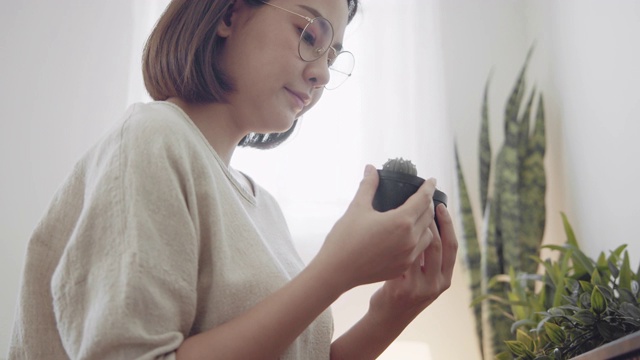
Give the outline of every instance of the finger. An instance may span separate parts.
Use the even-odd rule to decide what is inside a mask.
[[[441,270],[444,276],[448,279],[452,277],[454,266],[457,258],[458,242],[454,230],[452,219],[446,207],[441,204],[436,208],[440,233],[440,236],[442,244],[442,266]]]
[[[442,248],[442,241],[436,227],[435,223],[430,224],[430,230],[433,234],[432,239],[428,247],[424,250],[425,264],[423,270],[429,279],[435,279],[441,274],[442,260],[443,249]]]
[[[352,203],[365,205],[366,206],[372,207],[373,199],[378,186],[379,180],[378,173],[373,165],[367,164],[365,168],[363,179],[361,181],[358,189]]]
[[[424,182],[416,192],[400,207],[398,209],[402,211],[407,211],[414,214],[419,217],[421,215],[426,211],[429,211],[431,208],[431,217],[434,213],[434,211],[432,204],[433,195],[435,191],[436,183],[436,178],[430,178]]]
[[[421,229],[425,229],[430,227],[431,223],[435,221],[434,210],[434,204],[432,200],[429,200],[427,204],[429,204],[428,205],[424,211],[417,217],[415,224]]]
[[[424,252],[430,245],[433,240],[434,235],[432,230],[430,228],[426,228],[419,236],[418,241],[411,256],[417,261],[421,261],[421,265],[426,262],[426,258],[424,258]]]
[[[412,283],[418,283],[423,281],[423,270],[425,263],[425,255],[423,250],[417,256],[414,261],[412,265],[407,270],[404,274],[405,278],[409,280],[411,284]],[[425,234],[425,237],[431,237],[433,234]],[[430,239],[429,242],[430,244]]]

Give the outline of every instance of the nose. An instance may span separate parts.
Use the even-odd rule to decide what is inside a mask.
[[[304,75],[306,81],[310,83],[314,87],[324,87],[329,81],[330,77],[330,73],[327,60],[327,54],[325,54],[314,61],[308,62],[305,68]]]

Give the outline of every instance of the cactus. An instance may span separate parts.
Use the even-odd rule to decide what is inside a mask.
[[[417,176],[417,170],[415,165],[409,160],[405,160],[402,158],[397,158],[393,159],[389,159],[383,166],[383,170],[388,171],[392,171],[399,172],[415,176]]]
[[[461,247],[470,276],[472,295],[474,299],[504,297],[507,288],[505,284],[493,280],[498,276],[509,273],[513,269],[518,272],[535,273],[538,264],[529,256],[539,253],[544,228],[546,180],[543,163],[545,149],[544,114],[542,94],[539,98],[533,134],[530,134],[531,110],[537,93],[535,87],[524,105],[523,103],[526,86],[525,73],[533,48],[531,48],[508,100],[504,116],[505,140],[493,163],[490,143],[487,94],[489,85],[487,80],[484,92],[479,146],[480,164],[480,197],[483,221],[480,225],[476,225],[467,191],[461,164],[456,150],[456,162],[463,228]],[[505,342],[513,337],[510,331],[512,320],[504,315],[509,312],[503,303],[480,301],[474,301],[472,305],[476,316],[476,330],[480,340],[481,352],[487,360],[506,350]],[[488,174],[494,170],[493,179]]]
[[[396,208],[405,202],[410,196],[414,194],[425,180],[417,176],[417,168],[411,161],[400,158],[395,158],[387,161],[379,171],[380,181],[373,200],[373,207],[378,211],[385,211]],[[434,208],[440,204],[447,206],[447,194],[435,188],[433,195]]]

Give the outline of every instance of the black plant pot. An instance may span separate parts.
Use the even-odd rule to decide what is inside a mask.
[[[373,207],[378,211],[382,212],[397,208],[403,204],[409,197],[415,193],[425,180],[417,176],[394,171],[382,170],[378,170],[379,178],[379,184],[373,202]],[[433,197],[434,207],[441,203],[447,206],[447,195],[443,192],[436,189]]]

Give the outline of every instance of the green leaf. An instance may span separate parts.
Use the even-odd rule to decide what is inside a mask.
[[[534,274],[537,270],[537,264],[530,261],[527,255],[539,253],[545,227],[546,213],[546,191],[547,183],[544,164],[546,145],[543,98],[540,94],[533,133],[529,139],[528,136],[531,108],[536,92],[534,87],[532,91],[524,112],[520,121],[520,143],[518,144],[521,161],[520,188],[521,222],[521,269],[525,272]]]
[[[525,318],[527,319],[522,319],[514,322],[512,325],[510,330],[512,333],[517,331],[521,327],[534,327],[537,323],[529,318]]]
[[[505,305],[511,305],[511,303],[506,299],[500,296],[493,294],[485,294],[480,296],[473,300],[469,307],[473,307],[477,305],[482,303],[484,301],[489,300]]]
[[[607,302],[604,296],[599,287],[595,286],[593,291],[591,295],[591,310],[597,315],[601,315],[606,311],[607,307]]]
[[[521,169],[519,155],[520,126],[518,122],[518,115],[526,87],[525,74],[533,49],[531,48],[523,65],[508,99],[504,115],[504,142],[497,155],[495,163],[493,200],[495,201],[496,223],[497,233],[500,239],[497,243],[501,246],[503,271],[510,266],[523,270],[523,258],[527,258],[522,253],[521,214],[522,210],[520,193]]]
[[[578,244],[576,239],[575,234],[571,226],[565,213],[561,211],[561,216],[562,218],[565,231],[565,233],[567,236],[567,240],[568,244],[572,245],[577,248],[578,248]]]
[[[536,92],[535,86],[531,92],[523,113],[519,120],[519,136],[518,145],[519,157],[521,165],[524,165],[525,160],[528,154],[529,142],[530,125],[531,111]]]
[[[594,286],[594,285],[589,282],[581,280],[579,282],[581,287],[583,291],[588,293],[591,294],[593,290]]]
[[[484,220],[485,224],[481,242],[483,254],[481,266],[483,279],[484,282],[497,274],[503,273],[501,265],[503,265],[501,260],[502,254],[498,252],[502,245],[502,239],[499,233],[496,229],[496,213],[493,209],[495,199],[491,199],[488,203],[484,216]],[[510,330],[512,321],[504,315],[504,306],[491,306],[486,313],[483,311],[482,317],[487,320],[492,327],[492,336],[487,340],[492,346],[495,353],[499,353],[505,349],[504,339],[508,339],[512,337]],[[493,289],[486,290],[492,294],[503,296],[507,284],[502,284]]]
[[[603,268],[607,267],[608,263],[607,259],[604,252],[601,252],[598,258],[596,263],[598,268]]]
[[[556,307],[561,305],[563,296],[566,295],[565,284],[565,277],[568,271],[569,263],[569,257],[563,258],[559,269],[557,269],[556,276],[557,276],[556,283],[556,287],[552,306]]]
[[[520,329],[518,329],[516,333],[516,337],[517,341],[519,341],[523,344],[524,344],[526,348],[532,352],[536,351],[535,350],[535,344],[533,338],[532,338],[525,332]]]
[[[489,189],[489,178],[491,167],[492,153],[490,141],[490,126],[488,104],[488,92],[490,81],[490,76],[485,84],[482,107],[481,120],[481,126],[478,153],[479,151],[479,172],[481,207],[483,214],[487,204],[487,196]]]
[[[591,293],[589,293],[583,292],[585,293],[581,293],[578,298],[578,305],[582,308],[586,309],[590,309],[591,307]]]
[[[608,269],[614,279],[617,278],[618,278],[620,271],[616,265],[611,261],[607,261],[607,266],[600,269],[600,267],[597,268],[602,271]]]
[[[575,249],[573,257],[574,262],[573,264],[575,273],[577,277],[581,276],[583,274],[590,274],[593,270],[593,266],[590,259],[581,252],[575,236],[575,234],[571,226],[565,213],[561,212],[564,227],[567,238],[567,245],[564,246],[570,248]]]
[[[633,305],[635,304],[625,302],[620,305],[620,311],[626,316],[631,318],[640,320],[640,309],[637,305]]]
[[[600,321],[596,323],[596,327],[600,335],[608,342],[614,340],[620,336],[620,330],[611,324],[608,323],[604,321]]]
[[[511,352],[517,356],[521,357],[524,359],[530,359],[532,360],[534,357],[533,353],[529,350],[527,349],[526,345],[519,341],[514,341],[506,340],[505,343],[507,347]]]
[[[630,262],[628,252],[625,251],[622,264],[620,271],[619,284],[619,288],[631,290],[631,281],[633,276],[632,271],[630,266]]]
[[[602,293],[605,298],[608,302],[612,302],[615,301],[615,297],[614,294],[613,289],[608,286],[598,285],[597,286]]]
[[[591,283],[594,285],[602,285],[603,283],[602,279],[598,270],[596,269],[595,268],[592,272],[591,277]]]
[[[544,327],[545,331],[551,342],[559,346],[563,344],[566,340],[567,336],[564,330],[559,326],[555,324],[550,322],[545,322]]]
[[[629,303],[634,304],[638,303],[636,298],[633,294],[631,290],[622,288],[618,288],[619,303]]]
[[[487,284],[487,288],[490,289],[495,287],[500,283],[509,283],[511,282],[511,278],[509,275],[505,274],[498,274],[493,276],[492,276],[488,283]]]
[[[578,248],[572,245],[567,245],[573,249],[572,258],[574,269],[575,274],[579,277],[584,274],[591,274],[596,267],[593,260],[588,257]]]
[[[621,257],[622,253],[626,248],[628,246],[625,244],[623,244],[619,246],[614,250],[612,251],[608,259],[608,260],[613,262],[618,264]]]
[[[513,360],[513,357],[511,353],[507,351],[497,354],[494,358],[496,360]]]
[[[455,157],[460,207],[462,227],[462,231],[460,240],[460,254],[468,271],[469,277],[469,284],[471,291],[472,299],[478,298],[482,293],[481,252],[479,244],[474,216],[464,176],[458,154],[458,150],[456,145],[455,150]],[[480,302],[474,302],[472,305],[475,317],[475,322],[476,334],[479,340],[480,350],[482,353],[482,310]]]
[[[571,317],[580,323],[586,326],[590,326],[594,324],[595,324],[596,320],[597,320],[595,316],[591,311],[587,310],[581,310],[577,312]]]

